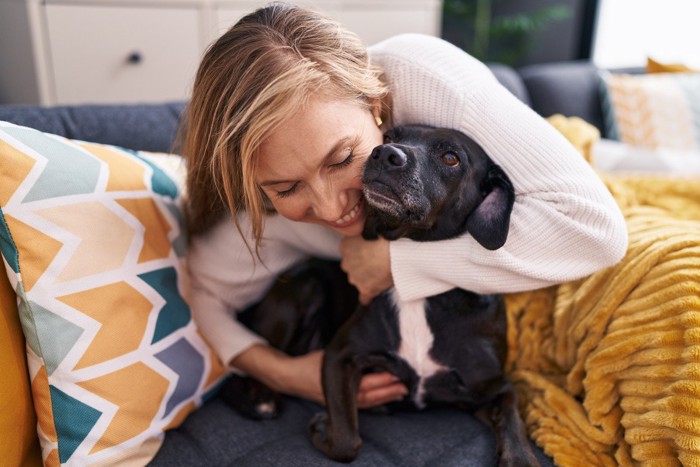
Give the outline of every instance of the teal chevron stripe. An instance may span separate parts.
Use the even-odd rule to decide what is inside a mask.
[[[41,357],[41,347],[34,320],[30,306],[21,282],[18,282],[16,292],[19,298],[18,313],[23,332],[27,346],[37,355]]]
[[[166,302],[160,311],[157,320],[152,343],[156,343],[189,323],[191,319],[190,308],[179,293],[177,282],[177,273],[174,268],[170,267],[142,274],[138,276],[158,293]]]
[[[165,412],[166,416],[176,407],[182,402],[192,397],[196,393],[205,370],[205,362],[204,358],[186,339],[182,338],[169,347],[160,352],[155,355],[158,359],[174,371],[178,376],[176,387],[166,405]]]
[[[41,348],[41,352],[37,352],[43,359],[49,376],[53,373],[78,340],[84,331],[82,328],[35,303],[30,301],[28,305],[31,311],[36,330],[37,335]]]
[[[67,462],[81,443],[88,435],[101,416],[101,412],[73,398],[64,392],[50,384],[50,391],[52,407],[54,414],[53,420],[55,424],[58,437],[58,447],[60,464],[63,464]]]
[[[177,221],[179,230],[178,236],[171,241],[173,249],[178,257],[182,258],[185,256],[187,247],[187,241],[186,228],[184,218],[183,211],[175,202],[165,203],[166,207]]]
[[[138,151],[126,150],[138,158],[152,168],[151,187],[154,192],[173,199],[177,198],[179,191],[177,184],[173,181],[171,177],[164,172],[160,167],[140,155]]]
[[[37,356],[41,356],[41,349],[32,312],[21,281],[17,283],[16,293],[19,297],[18,312],[19,317],[26,344]]]
[[[100,162],[78,149],[35,130],[22,127],[4,127],[5,132],[43,156],[47,159],[47,165],[23,201],[28,202],[61,196],[94,192],[100,171]]]
[[[0,250],[5,260],[16,274],[19,273],[19,260],[18,251],[16,247],[3,214],[2,209],[0,209]]]

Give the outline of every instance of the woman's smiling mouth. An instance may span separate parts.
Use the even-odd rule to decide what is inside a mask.
[[[349,212],[339,219],[334,222],[329,222],[329,224],[336,228],[344,228],[352,225],[360,219],[363,210],[364,204],[364,198],[361,197],[355,206]]]

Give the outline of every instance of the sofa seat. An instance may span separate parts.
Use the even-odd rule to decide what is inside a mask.
[[[242,417],[217,398],[209,402],[190,415],[182,426],[167,433],[160,451],[149,465],[156,467],[187,467],[224,465],[247,466],[292,466],[305,467],[343,465],[328,459],[311,445],[306,429],[312,415],[322,409],[319,405],[299,399],[287,397],[284,401],[284,409],[278,419],[263,421],[250,420]],[[414,466],[469,466],[480,467],[494,465],[495,440],[488,428],[472,415],[455,409],[433,409],[418,412],[406,411],[387,413],[360,412],[359,424],[363,442],[358,458],[350,465],[357,466],[409,467]],[[543,466],[554,465],[533,443],[535,451]]]

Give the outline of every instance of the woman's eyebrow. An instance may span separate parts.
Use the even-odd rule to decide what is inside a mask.
[[[349,136],[345,136],[338,140],[331,148],[324,157],[321,164],[326,164],[329,160],[349,142],[353,140],[353,138]],[[265,180],[257,184],[262,187],[265,187],[273,185],[288,183],[293,183],[297,180],[287,179],[285,180]]]

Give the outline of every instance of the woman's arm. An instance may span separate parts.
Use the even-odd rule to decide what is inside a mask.
[[[249,249],[232,219],[228,218],[222,221],[205,234],[194,237],[190,243],[187,257],[191,287],[191,306],[194,317],[204,334],[225,364],[229,364],[235,356],[254,344],[266,342],[237,320],[237,313],[260,300],[279,274],[311,254],[323,254],[329,252],[337,256],[337,237],[330,236],[319,227],[294,223],[278,216],[272,216],[267,219],[264,239],[260,251],[261,261]],[[239,219],[244,233],[249,229],[247,216],[241,215]],[[253,240],[249,238],[249,245],[254,246]]]
[[[440,39],[413,34],[397,36],[369,48],[373,62],[383,68],[392,94],[394,125],[414,123],[457,129],[471,136],[510,177],[516,191],[516,199],[511,218],[511,228],[506,244],[497,251],[486,250],[469,236],[437,243],[418,243],[403,239],[390,244],[392,278],[402,299],[418,298],[440,293],[456,286],[482,293],[516,291],[534,289],[583,277],[618,262],[627,249],[627,234],[623,217],[613,198],[593,170],[557,130],[501,86],[485,65],[454,46]]]
[[[314,401],[320,404],[326,404],[321,383],[321,370],[323,355],[323,351],[315,351],[301,356],[291,357],[278,350],[262,344],[254,344],[236,356],[230,364],[261,381],[276,391]],[[401,400],[408,392],[407,388],[400,382],[398,378],[386,372],[364,375],[360,383],[357,396],[358,408],[370,408],[394,401]]]
[[[223,221],[208,233],[194,238],[188,251],[188,261],[192,286],[191,307],[195,320],[226,366],[242,371],[280,392],[323,403],[323,395],[320,381],[322,354],[319,350],[295,358],[267,345],[266,341],[236,320],[236,312],[259,300],[280,273],[309,254],[339,259],[338,246],[339,236],[328,229],[308,224],[292,222],[279,216],[272,216],[266,223],[264,243],[261,249],[262,264],[254,260],[232,220]],[[402,398],[407,392],[407,388],[388,372],[363,376],[358,393],[358,407],[369,408]],[[243,229],[247,228],[246,219],[242,216]]]

